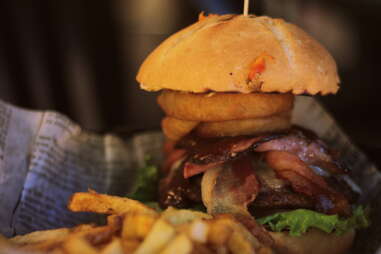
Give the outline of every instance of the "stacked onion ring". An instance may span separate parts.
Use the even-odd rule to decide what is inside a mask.
[[[192,132],[202,137],[218,137],[227,136],[250,135],[283,130],[290,127],[291,112],[293,107],[294,99],[294,95],[290,94],[282,94],[250,93],[246,94],[240,93],[204,93],[200,94],[165,90],[158,96],[158,103],[167,115],[162,122],[162,127],[165,134],[170,140],[177,140]]]

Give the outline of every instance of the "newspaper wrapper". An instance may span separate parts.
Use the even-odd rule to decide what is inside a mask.
[[[163,137],[160,132],[144,132],[125,139],[112,134],[102,136],[85,131],[66,117],[58,113],[49,111],[43,112],[24,110],[0,101],[0,233],[7,236],[26,233],[36,230],[73,226],[77,224],[97,220],[96,215],[84,213],[72,213],[65,208],[71,193],[92,189],[98,192],[116,195],[125,195],[134,182],[136,169],[143,165],[145,155],[150,155],[154,163],[160,163],[162,150]],[[297,97],[293,119],[294,123],[313,130],[333,148],[340,150],[346,164],[352,167],[352,177],[361,189],[361,197],[360,202],[371,206],[372,225],[367,229],[359,231],[352,253],[381,253],[378,248],[381,243],[381,215],[381,199],[376,199],[381,190],[381,175],[376,168],[339,128],[333,119],[316,100],[310,97]]]

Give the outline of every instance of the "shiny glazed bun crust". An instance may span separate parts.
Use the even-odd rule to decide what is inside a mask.
[[[156,91],[164,89],[197,93],[211,92],[238,92],[242,93],[261,92],[274,92],[300,94],[328,94],[337,92],[339,80],[335,62],[326,49],[311,37],[298,27],[282,20],[263,17],[237,15],[210,15],[176,33],[168,38],[149,55],[141,66],[137,76],[141,88],[150,91]]]

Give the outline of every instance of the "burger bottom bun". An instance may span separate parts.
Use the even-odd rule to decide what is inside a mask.
[[[333,233],[329,234],[316,229],[311,229],[305,234],[299,237],[291,236],[287,233],[279,232],[269,232],[275,241],[275,247],[278,252],[283,254],[345,254],[352,245],[353,240],[355,236],[355,231],[351,230],[344,234],[339,236]]]

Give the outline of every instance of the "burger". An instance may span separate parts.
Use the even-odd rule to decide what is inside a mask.
[[[291,118],[295,95],[322,95],[335,94],[339,88],[339,79],[335,62],[325,48],[298,27],[282,20],[265,17],[234,15],[200,15],[197,22],[169,37],[149,55],[141,66],[137,76],[141,88],[148,91],[159,91],[158,103],[166,115],[162,121],[162,129],[166,137],[165,157],[159,189],[159,203],[163,207],[173,206],[179,208],[204,207],[211,215],[229,214],[244,225],[260,242],[282,253],[345,253],[352,244],[356,229],[367,224],[363,208],[355,206],[357,195],[352,189],[347,170],[339,161],[337,152],[332,151],[311,131],[291,124]]]

